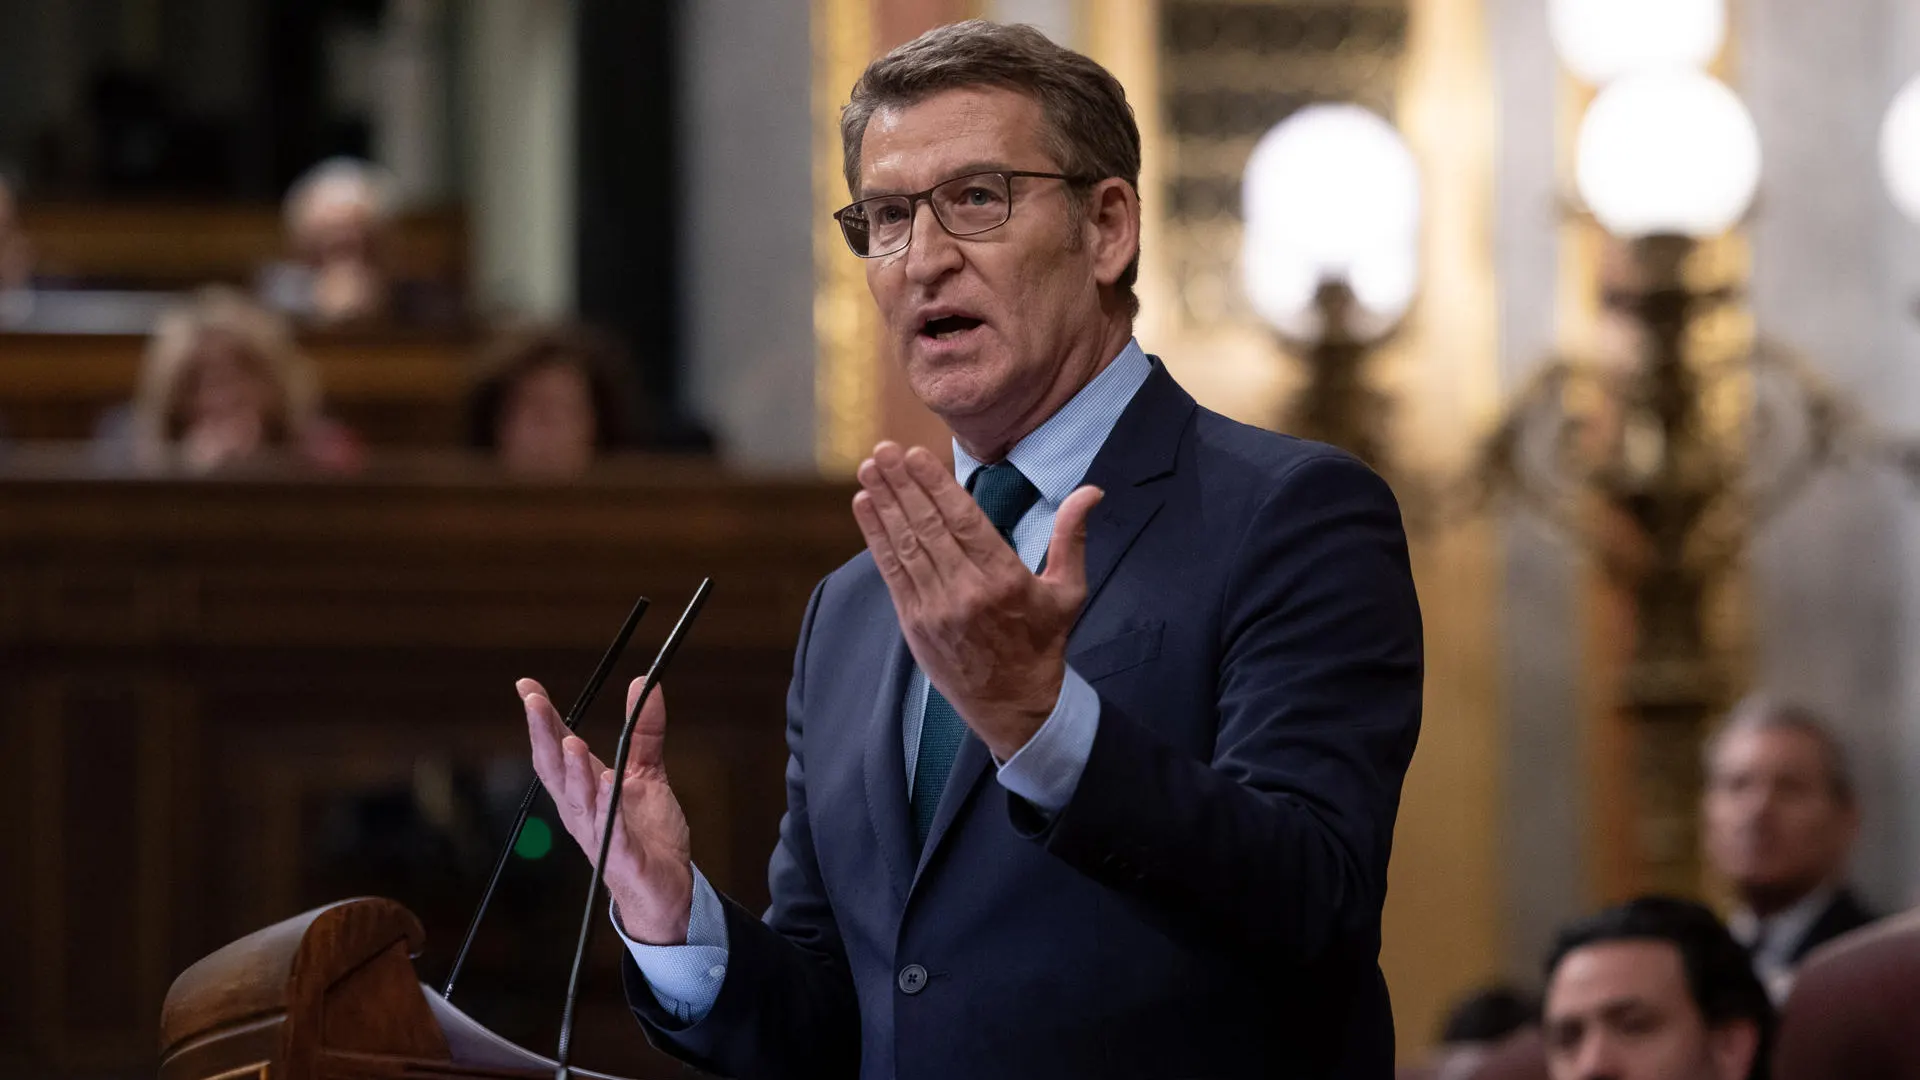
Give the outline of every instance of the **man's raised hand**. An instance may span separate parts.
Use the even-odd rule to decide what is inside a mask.
[[[637,721],[622,789],[620,821],[613,834],[604,878],[627,935],[643,943],[661,945],[684,944],[691,910],[692,874],[688,825],[667,780],[663,757],[666,717],[663,690],[657,686]],[[565,829],[591,861],[597,854],[611,800],[612,772],[579,737],[569,733],[541,684],[524,678],[515,685],[526,709],[534,770],[552,798]],[[628,689],[627,707],[630,712],[644,681],[636,678]]]
[[[919,667],[999,760],[1005,761],[1025,745],[1053,711],[1064,676],[1066,639],[1086,598],[1085,545],[1087,518],[1102,497],[1100,489],[1084,486],[1066,497],[1057,514],[1044,572],[1030,574],[975,501],[935,456],[921,447],[903,452],[897,444],[883,441],[856,473],[863,488],[853,499],[853,511],[891,595],[907,642]]]

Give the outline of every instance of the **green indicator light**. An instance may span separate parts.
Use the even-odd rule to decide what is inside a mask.
[[[528,817],[514,845],[514,853],[523,859],[534,860],[543,858],[551,852],[553,845],[551,827],[540,817]]]

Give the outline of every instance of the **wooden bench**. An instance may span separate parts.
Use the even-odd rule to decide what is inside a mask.
[[[28,202],[21,207],[21,227],[34,244],[39,272],[52,277],[162,288],[188,288],[208,282],[248,283],[262,265],[284,256],[281,215],[277,205]],[[395,221],[388,253],[394,275],[401,279],[436,281],[459,285],[467,279],[468,245],[464,211],[454,208],[404,214]]]
[[[463,402],[470,364],[479,345],[471,336],[392,332],[308,335],[301,345],[318,366],[326,407],[374,445],[445,446],[459,443]],[[38,334],[0,333],[0,427],[9,438],[21,440],[88,439],[101,412],[132,399],[147,339],[122,334]]]

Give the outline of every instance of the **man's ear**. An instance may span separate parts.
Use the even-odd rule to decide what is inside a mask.
[[[1138,195],[1132,185],[1119,178],[1107,178],[1093,185],[1088,194],[1084,223],[1085,237],[1093,257],[1095,278],[1100,287],[1114,286],[1125,270],[1138,256],[1140,237],[1140,205]]]
[[[1752,1020],[1731,1020],[1708,1030],[1708,1049],[1713,1062],[1716,1080],[1745,1080],[1749,1077],[1758,1048],[1760,1030]]]

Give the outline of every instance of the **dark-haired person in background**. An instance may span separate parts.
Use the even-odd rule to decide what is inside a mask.
[[[1785,999],[1796,967],[1816,947],[1876,918],[1845,884],[1848,864],[1860,822],[1853,780],[1840,742],[1818,716],[1801,707],[1756,697],[1741,702],[1709,743],[1706,754],[1707,785],[1703,801],[1704,841],[1709,861],[1733,889],[1738,905],[1728,921],[1733,934],[1749,951],[1756,971],[1776,1003]]]
[[[1517,1034],[1537,1026],[1539,1016],[1538,1002],[1518,988],[1503,983],[1475,991],[1457,1002],[1446,1016],[1429,1066],[1418,1075],[1438,1080],[1462,1080],[1473,1075],[1483,1060]]]
[[[528,478],[565,479],[583,475],[598,457],[631,444],[636,437],[630,372],[620,349],[605,335],[577,326],[546,326],[507,332],[482,356],[468,403],[468,444],[492,454],[508,472]]]
[[[1774,1008],[1748,963],[1746,952],[1709,909],[1691,902],[1652,896],[1613,907],[1563,929],[1547,962],[1543,1022],[1551,1080],[1765,1080],[1776,1021]]]
[[[1421,622],[1400,515],[1388,485],[1348,453],[1233,422],[1200,406],[1135,339],[1141,139],[1123,89],[1108,71],[1030,28],[973,21],[937,29],[872,62],[841,115],[845,173],[853,201],[835,216],[853,257],[861,257],[890,353],[911,389],[951,430],[953,457],[883,441],[860,469],[852,509],[868,547],[817,586],[801,626],[785,726],[787,811],[770,864],[771,909],[759,917],[726,900],[693,868],[689,828],[667,776],[666,704],[656,695],[640,718],[605,876],[630,956],[624,967],[630,1004],[656,1044],[709,1073],[762,1080],[1169,1080],[1388,1080],[1394,1063],[1392,1012],[1378,960],[1393,824],[1420,726],[1423,672]],[[534,765],[575,841],[595,852],[614,777],[563,724],[540,685],[522,680]]]

